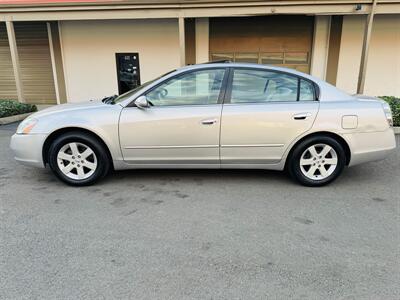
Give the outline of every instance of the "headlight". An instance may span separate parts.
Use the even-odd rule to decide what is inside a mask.
[[[389,124],[389,126],[393,127],[393,118],[390,106],[389,105],[387,102],[382,102],[382,106],[387,120]]]
[[[27,119],[26,119],[18,126],[16,134],[29,134],[36,124],[37,124],[38,120],[34,118],[29,118]]]

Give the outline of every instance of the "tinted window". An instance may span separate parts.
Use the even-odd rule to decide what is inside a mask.
[[[156,106],[185,105],[201,105],[214,104],[218,103],[218,100],[220,92],[225,71],[225,69],[212,69],[208,70],[203,70],[191,72],[168,80],[146,94],[148,100],[152,102]]]
[[[298,89],[299,81],[302,82],[300,86],[301,93],[300,91],[301,100],[314,100],[314,89],[312,84],[305,80],[301,80],[296,76],[278,72],[270,71],[246,69],[235,69],[233,75],[231,99],[231,103],[261,103],[279,101],[296,101],[299,99],[298,94]]]

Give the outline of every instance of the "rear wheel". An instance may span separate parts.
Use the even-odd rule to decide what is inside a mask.
[[[66,183],[71,185],[80,186],[93,184],[108,173],[110,166],[110,162],[106,150],[102,144],[94,137],[88,134],[81,132],[69,132],[60,136],[54,140],[49,149],[49,153],[48,160],[50,167],[57,177]]]
[[[323,186],[335,180],[341,173],[346,163],[346,159],[345,152],[341,144],[333,138],[326,136],[314,136],[303,141],[298,145],[297,145],[289,159],[288,171],[292,178],[304,185],[309,186]]]

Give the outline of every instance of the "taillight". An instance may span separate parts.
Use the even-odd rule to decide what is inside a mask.
[[[389,124],[389,126],[393,127],[393,118],[392,114],[391,109],[388,103],[384,102],[382,102],[382,106],[387,120]]]

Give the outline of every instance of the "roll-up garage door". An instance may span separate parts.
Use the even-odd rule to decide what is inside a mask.
[[[56,97],[52,70],[51,59],[47,29],[45,22],[15,22],[14,25],[18,51],[21,71],[22,82],[24,90],[24,97],[28,103],[45,104],[56,104]]]
[[[214,60],[228,59],[232,61],[268,64],[293,68],[306,73],[310,72],[310,66],[314,21],[314,17],[302,16],[288,16],[239,17],[223,18],[214,18],[210,19],[210,60]]]
[[[4,22],[1,22],[0,25],[0,99],[17,100],[17,95],[12,63],[11,59],[11,55],[7,35],[6,26]]]

